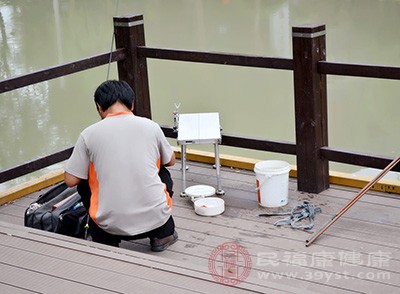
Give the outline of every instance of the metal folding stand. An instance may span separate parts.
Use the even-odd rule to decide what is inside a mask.
[[[220,170],[219,145],[221,141],[221,130],[219,118],[219,113],[193,113],[191,114],[179,114],[178,136],[177,141],[181,148],[181,163],[183,186],[181,196],[186,196],[185,192],[186,188],[186,146],[194,144],[214,144],[215,161],[217,180],[217,184],[216,195],[224,195],[225,192],[221,189]]]

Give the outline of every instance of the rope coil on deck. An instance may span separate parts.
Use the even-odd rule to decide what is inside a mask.
[[[307,201],[302,202],[304,203],[296,205],[290,212],[274,213],[265,213],[257,215],[259,216],[267,216],[265,217],[273,216],[277,216],[288,215],[288,217],[282,219],[275,222],[274,225],[277,226],[290,225],[293,229],[297,229],[308,230],[312,229],[314,225],[314,220],[316,213],[320,213],[322,211],[321,208],[316,207],[311,203]],[[301,220],[309,218],[309,223],[305,225],[298,224]]]

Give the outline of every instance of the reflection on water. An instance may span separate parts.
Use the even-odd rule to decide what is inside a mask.
[[[291,58],[291,26],[309,23],[327,24],[327,60],[331,61],[400,66],[400,1],[394,0],[336,0],[243,0],[197,1],[175,0],[103,0],[43,0],[37,1],[15,0],[0,0],[0,78],[2,79],[109,51],[112,34],[112,16],[143,13],[145,21],[146,42],[149,46],[196,50],[228,52],[287,58]],[[225,133],[289,141],[294,141],[294,110],[292,72],[286,71],[153,60],[148,60],[153,117],[158,123],[171,125],[174,103],[181,103],[180,112],[219,111]],[[86,126],[98,120],[93,101],[93,90],[106,78],[107,66],[64,77],[2,94],[0,98],[1,169],[53,152],[74,144],[79,133]],[[396,157],[399,152],[400,141],[396,127],[400,124],[399,105],[400,82],[394,81],[329,76],[328,80],[329,134],[330,145],[334,147]],[[295,157],[223,147],[222,152],[264,159],[282,158],[295,165]],[[351,171],[358,168],[331,163],[330,168]],[[111,78],[117,77],[114,63],[111,68]]]

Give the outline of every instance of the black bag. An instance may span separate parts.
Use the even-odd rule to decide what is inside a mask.
[[[24,224],[25,226],[62,234],[80,238],[84,238],[86,234],[88,218],[89,217],[86,209],[83,205],[81,198],[77,191],[76,187],[70,188],[63,182],[55,186],[45,193],[39,196],[37,200],[29,205],[25,212],[24,219]]]

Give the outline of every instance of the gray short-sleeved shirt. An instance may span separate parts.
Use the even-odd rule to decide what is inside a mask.
[[[135,116],[129,112],[122,112],[113,114],[87,128],[80,134],[71,156],[66,165],[65,170],[69,173],[81,179],[89,179],[89,183],[92,193],[89,213],[92,219],[104,230],[112,234],[123,235],[134,235],[146,232],[161,226],[169,219],[172,203],[165,186],[161,181],[158,175],[160,165],[168,163],[173,153],[173,149],[167,141],[159,125],[148,119]]]

